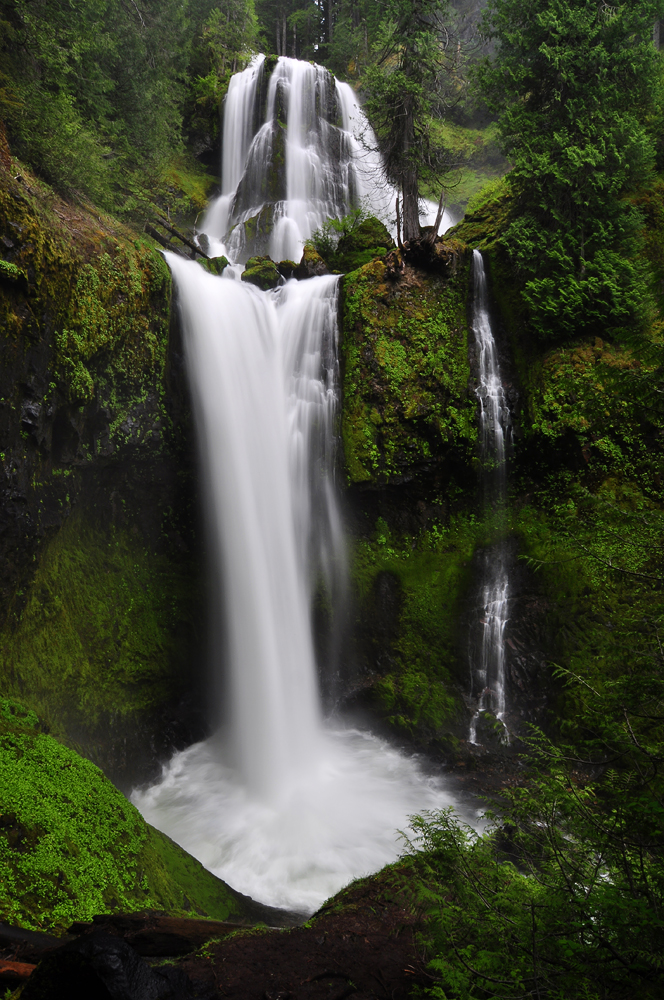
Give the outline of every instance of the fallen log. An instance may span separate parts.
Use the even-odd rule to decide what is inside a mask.
[[[186,258],[186,254],[182,250],[175,246],[155,229],[151,224],[146,222],[143,230],[166,249],[178,255]]]
[[[160,225],[178,239],[182,241],[187,246],[196,254],[200,255],[206,259],[210,259],[208,255],[198,246],[191,241],[176,229],[166,220],[162,217],[158,215],[157,220]]]

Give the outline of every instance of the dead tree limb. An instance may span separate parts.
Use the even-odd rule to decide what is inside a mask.
[[[446,191],[443,187],[439,201],[437,213],[434,225],[431,231],[427,236],[427,241],[430,246],[433,246],[443,217],[446,200]]]
[[[146,222],[143,230],[166,249],[181,256],[186,256],[182,250],[172,244],[153,227],[150,223]]]
[[[200,255],[206,259],[210,259],[206,253],[198,246],[191,241],[177,230],[161,216],[157,216],[158,225],[160,225],[192,250],[196,254]]]

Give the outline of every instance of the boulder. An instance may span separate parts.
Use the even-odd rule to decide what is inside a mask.
[[[328,266],[315,248],[312,243],[306,243],[304,247],[302,258],[292,274],[299,280],[303,280],[312,277],[326,275],[330,273]]]
[[[241,276],[242,280],[252,284],[264,291],[277,287],[282,281],[282,276],[274,263],[269,256],[253,256],[247,261],[245,269]]]
[[[101,932],[93,932],[52,951],[37,967],[30,977],[21,993],[23,1000],[144,1000],[184,1000],[194,996],[192,986],[183,970],[169,967],[153,970],[123,939]]]
[[[221,257],[202,259],[198,261],[207,271],[220,277],[229,263],[228,259],[224,256]]]
[[[293,277],[298,266],[297,263],[291,260],[283,260],[276,264],[277,269],[284,279],[288,280]]]

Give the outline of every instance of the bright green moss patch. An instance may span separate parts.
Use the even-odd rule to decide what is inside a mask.
[[[169,325],[171,278],[162,255],[150,242],[108,216],[102,216],[60,200],[42,184],[37,197],[28,199],[6,174],[0,172],[0,231],[12,242],[11,259],[0,266],[9,274],[30,276],[29,296],[27,282],[16,282],[12,291],[0,297],[0,327],[6,341],[13,341],[15,350],[21,350],[21,336],[55,346],[51,391],[59,390],[74,403],[84,404],[96,397],[100,405],[113,413],[116,428],[148,386],[159,396],[157,385],[164,373]]]
[[[182,684],[197,596],[186,567],[144,549],[136,535],[120,530],[107,530],[89,523],[81,513],[72,514],[55,537],[45,547],[20,615],[10,615],[0,637],[0,674],[3,690],[29,704],[56,729],[88,735],[112,713],[114,717],[138,718],[177,696]]]
[[[182,914],[206,915],[220,919],[241,915],[241,905],[228,888],[161,833],[148,826],[138,812],[110,782],[97,767],[40,730],[36,716],[3,699],[0,703],[0,920],[30,928],[64,929],[75,920],[90,920],[95,914],[156,909]]]
[[[24,271],[14,264],[0,259],[0,279],[4,279],[10,282],[15,283],[21,281],[27,283],[27,277]]]
[[[265,291],[276,287],[281,281],[281,276],[276,266],[269,256],[253,256],[247,261],[245,269],[241,275],[241,279],[246,282],[252,284]]]
[[[466,305],[468,266],[464,263],[450,279],[408,268],[405,278],[388,283],[385,264],[375,261],[345,276],[343,284],[342,315],[343,406],[342,430],[348,477],[351,482],[385,482],[401,477],[409,467],[427,465],[454,447],[469,460],[476,437],[474,404],[467,392],[469,374]]]

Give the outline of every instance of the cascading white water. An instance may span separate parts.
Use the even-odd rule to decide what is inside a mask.
[[[222,194],[210,207],[202,226],[204,232],[215,241],[219,254],[226,252],[233,259],[244,259],[256,250],[267,251],[273,260],[299,260],[305,240],[329,218],[340,218],[359,203],[393,230],[396,190],[384,180],[377,140],[350,86],[337,80],[321,66],[281,56],[268,80],[266,97],[263,84],[264,58],[260,56],[232,79],[225,105],[223,141],[224,156]],[[425,224],[434,223],[437,206],[429,201],[424,203]],[[443,215],[442,230],[451,224],[449,213]],[[259,237],[266,225],[271,234]]]
[[[485,504],[496,504],[500,514],[506,498],[506,446],[511,427],[511,417],[502,381],[497,351],[490,320],[488,291],[483,259],[479,250],[473,250],[473,293],[472,328],[479,351],[479,383],[476,391],[480,406],[480,442],[485,491]],[[477,723],[481,713],[487,709],[503,722],[506,708],[504,631],[508,619],[509,583],[506,552],[501,544],[482,554],[479,621],[480,637],[471,651],[471,695],[476,705],[471,722],[469,738],[473,744],[477,742]]]
[[[292,281],[267,294],[241,281],[215,277],[195,263],[168,255],[177,288],[207,484],[209,534],[222,579],[225,658],[228,676],[226,720],[214,737],[175,755],[157,785],[132,795],[143,814],[234,887],[264,902],[309,912],[355,876],[374,871],[397,856],[400,830],[406,829],[411,814],[452,804],[442,779],[426,775],[417,763],[370,734],[324,724],[319,704],[311,624],[311,597],[322,576],[331,599],[344,588],[345,546],[334,486],[338,277]],[[225,113],[242,119],[225,125],[223,134],[239,136],[248,149],[239,182],[235,160],[230,166],[236,194],[223,176],[224,204],[209,211],[211,223],[223,212],[236,231],[244,214],[262,204],[269,172],[261,156],[272,162],[278,106],[287,107],[286,192],[272,215],[280,248],[295,244],[327,215],[348,212],[354,196],[353,149],[346,132],[329,121],[340,88],[323,69],[280,58],[267,89],[267,120],[249,140],[246,122],[261,91],[262,61],[253,62],[230,91]],[[335,129],[341,166],[333,177],[330,139]],[[227,242],[242,254],[242,240]]]

